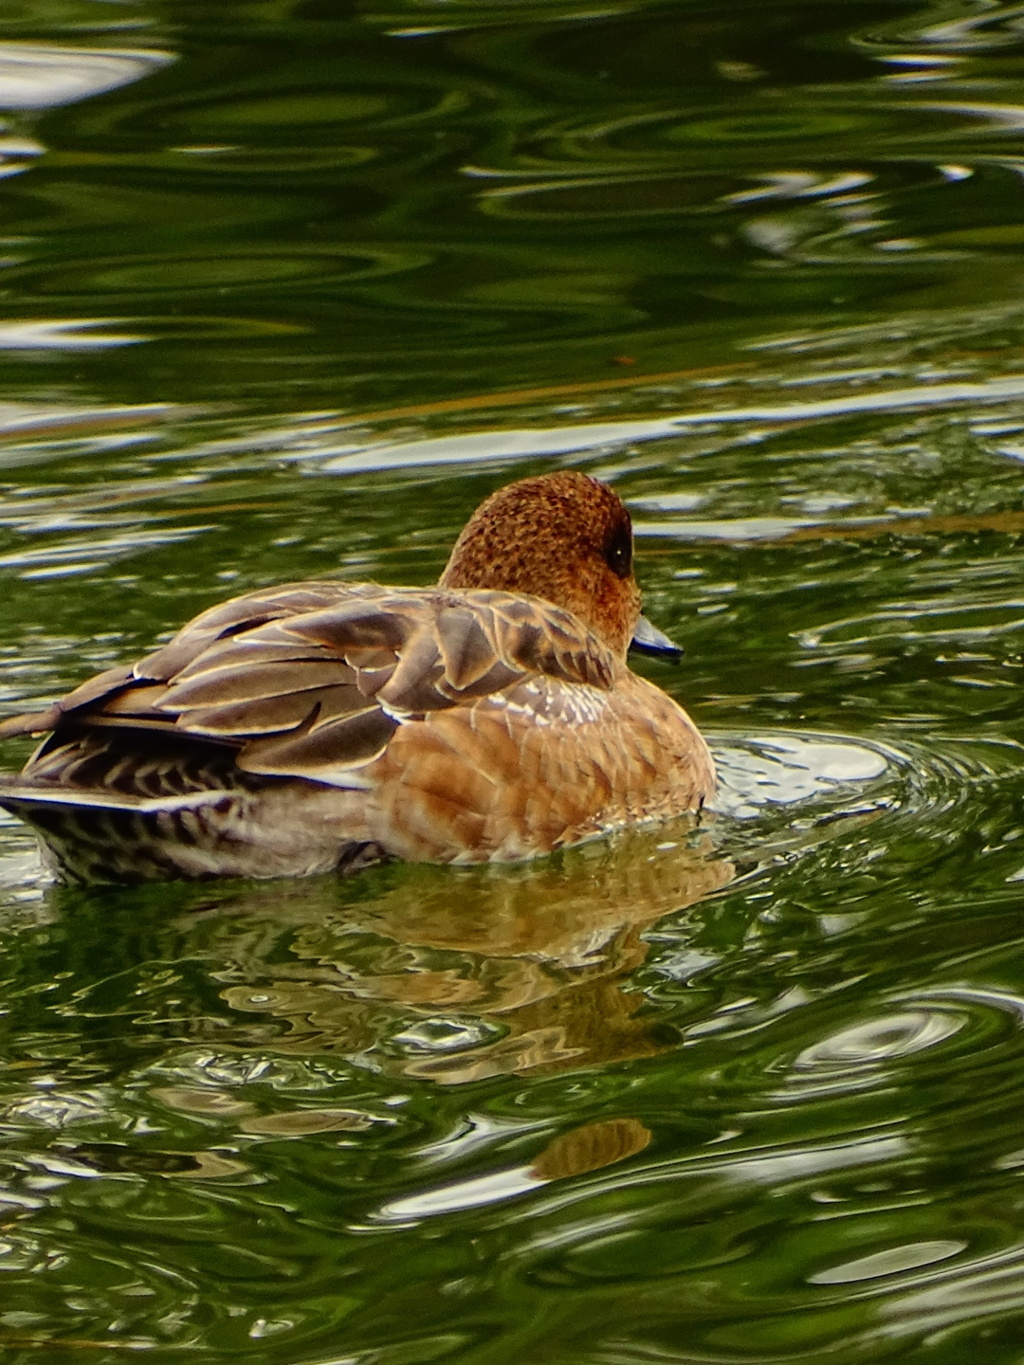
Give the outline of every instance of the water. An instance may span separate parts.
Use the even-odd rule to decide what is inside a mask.
[[[259,1365],[736,1365],[789,1362],[1019,1365],[1024,1347],[1023,824],[1024,510],[1024,26],[1013,4],[664,6],[409,0],[392,3],[9,0],[0,17],[0,487],[0,705],[9,712],[142,651],[202,606],[264,583],[329,574],[429,583],[476,501],[512,476],[568,465],[613,479],[634,512],[648,615],[687,645],[682,667],[643,667],[691,708],[714,745],[724,781],[713,819],[635,832],[518,869],[381,868],[349,881],[72,891],[48,885],[23,828],[0,822],[0,1347],[9,1361],[242,1360]]]

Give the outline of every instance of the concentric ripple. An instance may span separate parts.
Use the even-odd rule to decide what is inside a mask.
[[[793,1061],[793,1071],[798,1075],[848,1075],[865,1067],[886,1066],[926,1049],[940,1044],[964,1028],[967,1022],[966,1017],[952,1012],[919,1009],[900,1011],[844,1030],[803,1050]]]
[[[897,757],[880,747],[843,736],[783,734],[772,736],[728,736],[713,746],[720,783],[712,808],[735,818],[749,818],[768,805],[788,806],[828,795],[840,799],[873,784],[900,763]]]

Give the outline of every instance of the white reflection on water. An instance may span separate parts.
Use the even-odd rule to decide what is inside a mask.
[[[491,430],[397,442],[353,440],[341,445],[335,441],[318,448],[308,444],[291,454],[292,459],[317,463],[319,473],[352,474],[375,470],[437,465],[442,466],[489,460],[507,460],[592,451],[676,436],[693,428],[751,422],[797,422],[862,413],[926,409],[950,405],[995,403],[1024,397],[1024,373],[986,381],[938,382],[797,403],[776,403],[678,413],[671,416],[544,428]],[[306,429],[302,437],[307,443],[311,434]]]
[[[883,753],[863,742],[822,736],[777,735],[765,737],[749,736],[742,741],[730,740],[729,744],[715,743],[714,749],[720,784],[713,805],[715,810],[737,818],[754,816],[767,804],[790,804],[810,799],[849,783],[865,783],[884,775],[889,765]]]
[[[95,350],[136,344],[148,339],[143,335],[98,331],[97,329],[115,325],[122,320],[107,318],[88,318],[84,319],[30,319],[0,323],[0,350],[48,350],[71,351]]]
[[[159,403],[101,406],[96,407],[33,403],[0,402],[0,436],[15,434],[52,434],[72,429],[76,431],[102,430],[132,422],[151,424],[184,411],[170,404]]]
[[[666,521],[644,522],[634,527],[636,536],[657,537],[673,537],[680,539],[736,541],[740,542],[781,539],[800,529],[820,525],[827,521],[827,517],[793,517],[762,516],[702,521]],[[884,517],[846,519],[846,524],[859,525],[888,519]]]
[[[553,1184],[558,1187],[553,1197],[560,1209],[584,1203],[603,1190],[632,1188],[638,1191],[666,1184],[676,1186],[682,1181],[698,1181],[707,1189],[732,1185],[765,1186],[840,1172],[887,1165],[908,1153],[907,1139],[898,1134],[876,1133],[839,1140],[828,1138],[803,1144],[721,1150],[717,1143],[739,1137],[739,1130],[726,1131],[699,1149],[679,1157],[646,1159],[625,1169],[619,1164],[644,1152],[652,1133],[634,1117],[596,1121],[558,1136],[528,1165],[516,1164],[440,1185],[432,1183],[381,1204],[370,1216],[370,1222],[408,1226],[436,1216],[510,1201]],[[636,1219],[636,1208],[627,1212],[573,1220],[530,1241],[532,1246],[566,1245],[630,1226]],[[534,1217],[556,1206],[549,1196],[509,1215],[512,1221]],[[585,1176],[583,1183],[562,1183]]]
[[[76,455],[114,452],[158,440],[168,419],[186,410],[160,403],[89,408],[55,404],[0,402],[0,469],[6,470],[24,466],[39,467],[43,462]],[[45,517],[63,514],[60,505],[48,491],[40,499],[19,502],[24,509],[32,506]],[[98,493],[102,500],[120,502],[127,486],[122,478]],[[75,500],[77,508],[94,502],[95,490],[90,497],[80,491]]]
[[[664,1160],[638,1166],[629,1173],[616,1166],[614,1173],[581,1183],[560,1192],[558,1198],[567,1207],[589,1199],[602,1188],[642,1187],[676,1182],[685,1177],[696,1176],[706,1183],[717,1178],[741,1185],[767,1185],[829,1173],[887,1164],[906,1156],[907,1144],[903,1137],[886,1135],[836,1142],[827,1141],[771,1152],[717,1154],[704,1151],[675,1160]],[[521,1165],[409,1194],[381,1205],[371,1216],[371,1223],[387,1223],[408,1226],[432,1217],[503,1202],[539,1190],[553,1182],[538,1177],[531,1166]],[[629,1226],[635,1216],[627,1212],[568,1226],[555,1236],[558,1241],[593,1240],[595,1234]],[[537,1216],[541,1210],[534,1204],[526,1216]],[[550,1236],[541,1238],[544,1244],[551,1245]]]
[[[319,467],[322,472],[347,474],[379,469],[426,465],[446,465],[491,459],[532,458],[545,455],[572,453],[676,434],[678,419],[649,419],[530,430],[506,430],[470,433],[405,442],[347,446],[321,451],[302,451],[295,457],[302,459],[330,457]]]
[[[21,137],[1,136],[0,141],[0,179],[21,173],[32,163],[32,159],[41,154],[45,149],[42,145],[33,139]],[[0,258],[0,264],[14,264],[18,258]]]
[[[739,204],[765,199],[785,199],[817,197],[841,193],[861,188],[874,180],[875,176],[861,172],[847,172],[836,175],[817,174],[804,171],[769,172],[763,175],[764,184],[755,188],[723,196],[724,201]]]
[[[814,1284],[845,1284],[880,1278],[931,1265],[967,1250],[968,1243],[957,1240],[932,1240],[888,1248],[811,1274],[807,1282]]]
[[[919,1335],[939,1331],[942,1327],[955,1325],[961,1332],[968,1320],[1019,1314],[1024,1303],[1024,1249],[1018,1244],[989,1255],[982,1255],[957,1265],[955,1275],[943,1276],[934,1283],[894,1299],[881,1307],[884,1331],[905,1330],[908,1325]]]
[[[137,552],[190,539],[212,529],[209,524],[171,528],[156,528],[127,532],[107,537],[71,537],[33,549],[26,549],[0,556],[0,569],[18,569],[20,578],[32,579],[67,576],[96,571],[123,557]]]
[[[89,49],[17,42],[0,42],[0,108],[29,110],[49,108],[78,101],[133,82],[175,61],[174,53],[149,49]]]
[[[1010,104],[966,103],[942,102],[920,106],[942,113],[958,114],[987,121],[983,127],[969,130],[957,129],[958,135],[969,131],[974,133],[991,131],[1018,132],[1024,129],[1024,106]]]
[[[383,1222],[417,1222],[423,1218],[496,1203],[536,1189],[545,1183],[532,1174],[530,1166],[519,1166],[414,1194],[384,1204],[375,1216]]]
[[[842,1072],[865,1066],[877,1066],[895,1061],[941,1043],[964,1027],[967,1021],[966,1016],[938,1010],[919,1009],[890,1014],[853,1026],[813,1044],[799,1053],[793,1064],[794,1070],[801,1072],[836,1071]]]

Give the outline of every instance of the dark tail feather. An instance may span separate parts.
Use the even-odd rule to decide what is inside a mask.
[[[79,883],[120,883],[159,880],[190,875],[173,856],[174,847],[197,842],[194,832],[196,808],[224,798],[224,793],[193,793],[183,797],[150,800],[106,791],[75,789],[52,784],[36,784],[0,774],[0,807],[24,821],[39,835],[52,868],[62,880]]]

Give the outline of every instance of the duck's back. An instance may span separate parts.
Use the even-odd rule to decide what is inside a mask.
[[[329,582],[291,585],[235,599],[196,618],[165,646],[130,669],[110,670],[20,726],[23,731],[53,729],[21,774],[0,784],[0,803],[36,826],[64,877],[118,881],[167,876],[298,875],[364,864],[383,857],[459,862],[530,857],[631,821],[695,809],[714,786],[710,755],[689,719],[669,697],[631,672],[575,616],[536,598],[489,590],[398,589]]]

